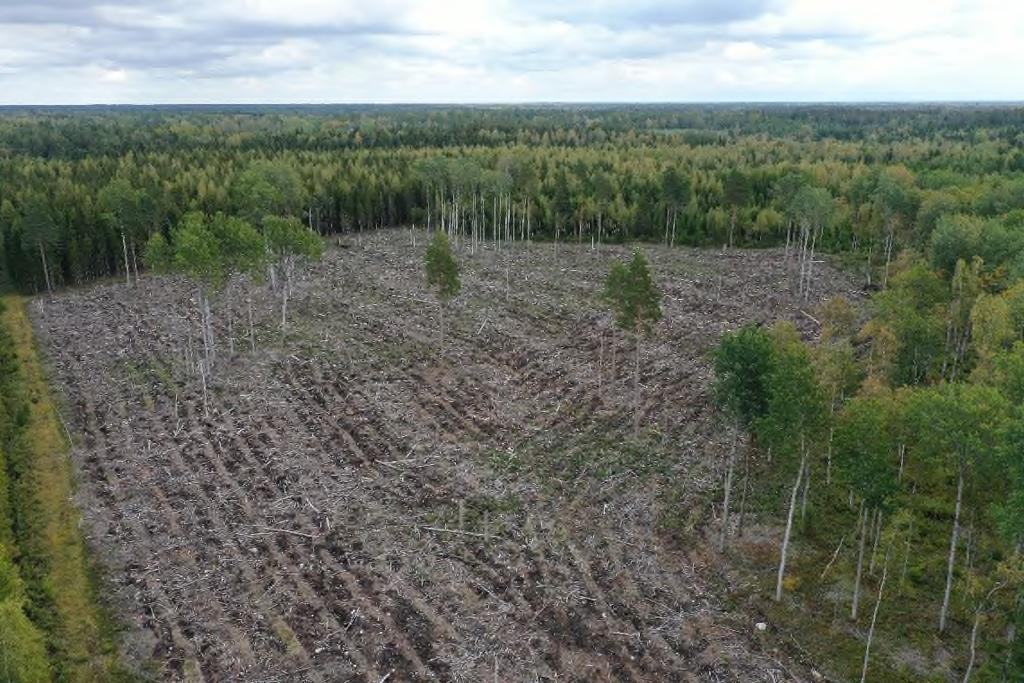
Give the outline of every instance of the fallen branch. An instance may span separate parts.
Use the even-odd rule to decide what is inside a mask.
[[[316,535],[298,531],[288,529],[258,525],[246,525],[256,529],[260,529],[268,533],[273,533],[273,532],[289,534],[310,539],[315,539]]]
[[[836,560],[845,540],[845,534],[840,540],[840,541],[830,560],[825,567],[820,575],[819,579],[824,579],[827,573],[832,566]]]
[[[474,537],[485,538],[485,534],[452,529],[441,528],[428,526],[419,526],[420,529],[429,531]]]
[[[822,326],[822,324],[819,320],[812,316],[808,313],[806,311],[800,310],[800,313],[807,318],[819,326]]]

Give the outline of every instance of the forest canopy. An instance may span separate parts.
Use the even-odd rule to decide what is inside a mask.
[[[809,236],[819,250],[859,253],[866,277],[886,277],[886,265],[904,248],[916,248],[950,276],[958,259],[982,258],[984,278],[1007,285],[1024,272],[1019,236],[1024,220],[1024,117],[1019,107],[996,105],[663,105],[410,106],[0,107],[0,277],[21,290],[36,291],[139,270],[144,245],[154,233],[169,234],[188,212],[223,213],[256,222],[266,213],[291,216],[323,234],[387,226],[453,224],[482,238],[499,231],[542,239],[619,242],[637,240],[696,245],[772,246]]]

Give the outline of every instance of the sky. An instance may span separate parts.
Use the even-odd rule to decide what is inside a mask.
[[[456,102],[968,101],[1024,99],[1024,49],[1017,43],[1024,30],[1024,2],[1013,0],[460,0],[0,0],[0,104]]]

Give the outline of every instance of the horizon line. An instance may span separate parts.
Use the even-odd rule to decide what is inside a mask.
[[[387,107],[518,107],[616,106],[640,105],[645,106],[720,106],[809,105],[832,106],[871,105],[974,105],[1024,106],[1024,99],[906,99],[792,100],[605,100],[575,100],[471,101],[346,101],[316,102],[312,101],[274,102],[247,101],[243,102],[103,102],[77,103],[0,103],[0,109],[23,108],[38,108],[163,107],[324,107],[366,106]]]

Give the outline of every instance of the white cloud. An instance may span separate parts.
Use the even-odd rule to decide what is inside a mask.
[[[2,0],[0,7],[0,103],[326,101],[603,101],[1020,99],[1024,90],[1024,52],[1016,47],[1024,26],[1024,4],[987,0],[735,0],[563,0],[374,0]]]

